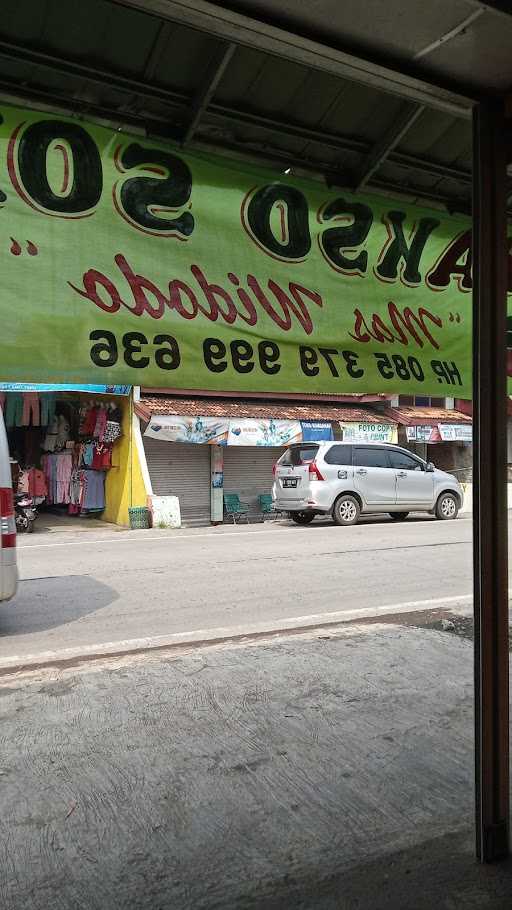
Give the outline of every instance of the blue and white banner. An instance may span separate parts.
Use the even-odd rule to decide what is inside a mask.
[[[73,384],[16,383],[0,382],[0,391],[5,392],[41,392],[39,393],[52,392],[74,391],[95,394],[129,395],[132,387],[127,385]]]
[[[334,438],[332,425],[330,421],[301,421],[302,433],[302,441],[305,442],[330,441]]]

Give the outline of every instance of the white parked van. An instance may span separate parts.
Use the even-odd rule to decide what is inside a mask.
[[[0,602],[12,598],[16,592],[18,579],[16,552],[16,533],[11,472],[8,446],[2,411],[0,408]]]

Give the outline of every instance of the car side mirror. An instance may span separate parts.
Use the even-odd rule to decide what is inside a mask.
[[[435,466],[433,463],[429,462],[426,466],[426,472],[431,473],[433,473],[435,470]]]

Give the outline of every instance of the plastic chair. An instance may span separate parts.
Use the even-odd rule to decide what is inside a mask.
[[[264,521],[266,516],[269,515],[274,518],[278,516],[274,508],[273,502],[271,494],[260,494],[258,498],[263,520]]]
[[[239,495],[236,493],[224,493],[223,497],[224,505],[224,509],[226,516],[231,516],[234,525],[237,520],[245,517],[247,524],[249,520],[248,516],[249,508],[248,504],[240,501]]]

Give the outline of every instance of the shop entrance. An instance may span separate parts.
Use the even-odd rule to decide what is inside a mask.
[[[30,502],[37,512],[37,519],[24,527],[22,521],[18,525],[18,531],[44,529],[91,528],[98,526],[107,505],[109,472],[116,469],[116,447],[122,436],[122,411],[118,400],[113,396],[96,396],[70,391],[22,391],[21,386],[17,391],[0,391],[0,402],[4,415],[8,439],[14,490],[18,496],[18,504]]]

